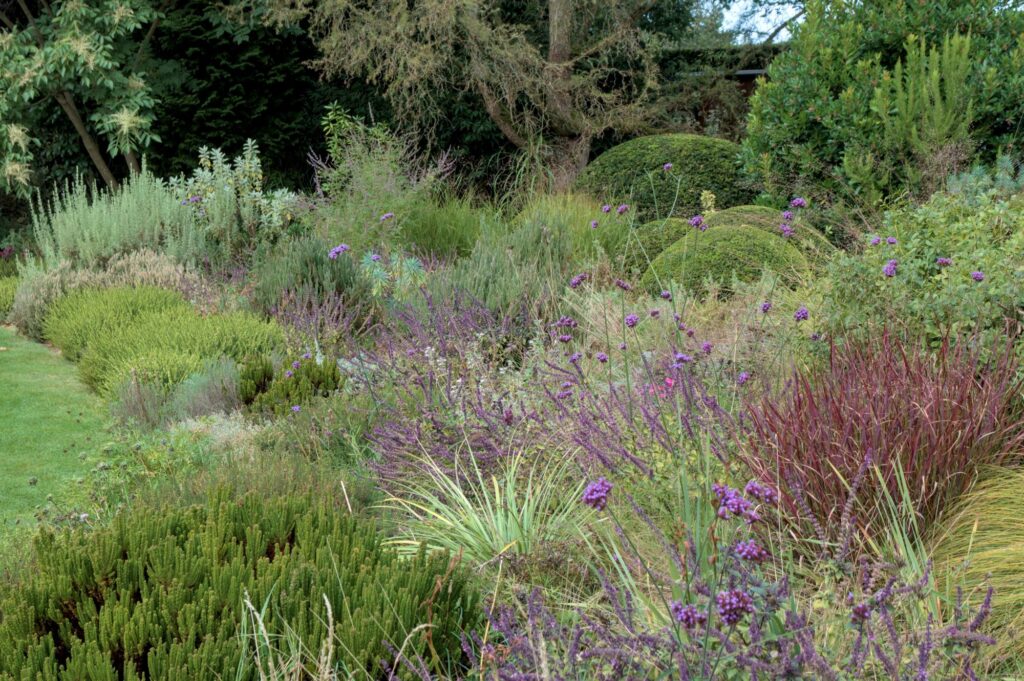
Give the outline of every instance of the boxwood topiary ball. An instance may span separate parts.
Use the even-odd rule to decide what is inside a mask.
[[[739,146],[726,140],[689,134],[666,134],[639,137],[614,147],[600,155],[585,168],[577,180],[576,188],[608,203],[629,203],[640,219],[645,221],[660,217],[688,217],[699,212],[701,193],[706,190],[714,193],[718,207],[729,207],[749,202],[755,193],[741,179],[738,162]],[[664,170],[665,163],[672,163],[671,169]]]
[[[795,282],[807,274],[809,265],[802,253],[784,240],[754,227],[740,226],[692,232],[665,249],[651,264],[641,279],[642,286],[653,294],[665,289],[670,280],[691,291],[700,291],[706,279],[710,278],[722,286],[722,293],[729,294],[734,275],[741,282],[756,281],[764,268],[771,269],[782,277],[784,281]]]
[[[742,205],[719,211],[705,218],[705,223],[709,229],[728,228],[739,226],[755,227],[780,238],[784,238],[780,226],[785,222],[780,211],[768,207],[752,205]],[[809,260],[809,264],[813,267],[823,265],[826,258],[836,249],[823,233],[810,225],[793,223],[793,236],[788,238],[789,242],[798,248]]]

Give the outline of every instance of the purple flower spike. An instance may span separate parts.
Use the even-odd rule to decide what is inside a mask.
[[[609,493],[612,489],[612,484],[602,476],[588,485],[584,491],[582,499],[583,503],[597,510],[603,510],[607,505]]]
[[[576,289],[585,281],[589,278],[589,274],[584,272],[576,275],[571,279],[569,284],[570,288]]]
[[[985,277],[984,273],[980,271],[975,271],[971,273],[972,279],[976,282],[982,282]]]
[[[342,254],[348,251],[351,248],[346,244],[343,243],[336,246],[329,251],[328,257],[332,260],[336,259]]]
[[[799,307],[794,314],[794,318],[797,322],[806,321],[809,317],[809,312],[805,306]]]
[[[620,279],[616,279],[614,283],[619,288],[625,291],[629,291],[633,288],[630,284]]]

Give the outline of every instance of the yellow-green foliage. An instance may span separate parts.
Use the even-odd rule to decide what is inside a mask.
[[[0,322],[4,319],[10,311],[14,301],[15,292],[18,286],[18,277],[4,277],[0,279]]]
[[[632,272],[643,273],[664,250],[694,230],[687,220],[679,218],[667,218],[646,223],[623,233],[622,243],[618,245],[612,257],[614,261],[620,262],[624,272]]]
[[[387,675],[380,665],[400,648],[409,659],[424,659],[434,675],[457,670],[461,657],[461,633],[477,626],[481,609],[462,569],[451,569],[448,555],[421,550],[407,559],[386,547],[372,522],[350,516],[325,496],[237,497],[222,487],[203,505],[184,508],[140,508],[116,515],[110,527],[91,532],[43,533],[36,542],[37,561],[23,583],[0,587],[0,678],[46,681],[62,679],[149,679],[153,681],[228,679],[255,681],[260,675],[251,661],[253,644],[283,650],[293,645],[314,659],[328,646],[332,652],[324,668],[338,669],[340,678],[381,679]],[[253,613],[262,615],[263,632],[252,631]]]
[[[609,252],[629,228],[631,220],[629,214],[619,215],[614,209],[606,213],[602,211],[602,204],[589,196],[569,193],[540,195],[531,200],[512,220],[512,230],[527,225],[541,225],[551,230],[561,230],[569,233],[582,253],[593,254],[595,241],[605,250]],[[596,220],[597,227],[592,226]]]
[[[301,358],[288,363],[267,387],[266,391],[259,394],[253,399],[252,408],[254,412],[278,416],[287,415],[293,407],[307,404],[315,397],[328,397],[343,385],[343,378],[337,364],[329,359],[319,364],[315,359]]]
[[[1021,500],[1024,496],[1024,471],[1017,469],[994,469],[988,472],[963,499],[942,527],[934,544],[933,559],[939,583],[946,582],[947,592],[954,593],[957,586],[962,584],[974,600],[980,600],[989,584],[994,588],[992,612],[987,631],[997,639],[997,645],[986,650],[992,662],[1024,660],[1024,514],[1020,510]]]
[[[726,140],[687,134],[665,134],[636,138],[614,147],[594,159],[584,170],[577,181],[576,188],[606,202],[628,202],[643,221],[672,216],[687,218],[700,211],[700,194],[706,190],[714,193],[721,208],[747,203],[754,193],[744,185],[738,169],[739,146]],[[663,169],[665,163],[673,163],[670,170]]]
[[[705,221],[709,229],[743,226],[755,227],[784,239],[779,228],[784,222],[779,211],[761,206],[745,205],[714,212],[706,217]],[[820,231],[809,225],[790,222],[795,232],[788,240],[803,252],[812,266],[821,266],[835,249],[825,236]]]
[[[710,229],[704,232],[695,231],[682,238],[664,251],[653,261],[641,280],[642,287],[652,293],[656,293],[668,287],[669,282],[673,281],[690,291],[699,292],[706,280],[710,279],[722,285],[725,292],[729,292],[733,277],[742,282],[751,282],[759,278],[764,269],[770,269],[788,281],[796,282],[805,276],[808,270],[807,262],[801,252],[783,240],[753,227],[740,226],[730,228]]]
[[[74,292],[57,300],[49,309],[44,324],[44,337],[63,351],[65,358],[77,362],[91,341],[116,330],[128,326],[143,315],[174,309],[189,311],[190,307],[179,292],[148,286],[136,288],[88,289]]]

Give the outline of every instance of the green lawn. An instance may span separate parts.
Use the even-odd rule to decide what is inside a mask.
[[[102,402],[79,381],[75,366],[48,347],[25,339],[8,327],[0,327],[0,413],[4,417],[0,429],[0,545],[7,543],[22,528],[34,526],[36,510],[49,506],[52,512],[61,513],[71,509],[69,505],[84,494],[76,482],[95,464],[95,457],[100,445],[109,438],[105,430],[105,412]],[[54,503],[48,504],[47,495],[53,495]]]

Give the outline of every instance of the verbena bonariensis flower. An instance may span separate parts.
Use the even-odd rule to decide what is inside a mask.
[[[769,301],[765,301],[761,304],[760,309],[762,313],[766,314],[770,311],[772,307],[772,303]]]
[[[563,334],[558,336],[558,338],[559,342],[563,343],[567,343],[571,342],[572,338],[572,336],[568,334]]]
[[[883,272],[884,276],[889,277],[895,277],[897,272],[898,262],[896,259],[890,259],[883,268]]]
[[[666,162],[663,166],[663,171],[668,171],[672,170],[673,166],[674,165],[670,162]]]
[[[760,545],[756,539],[740,540],[734,545],[733,550],[741,559],[756,563],[764,562],[770,559],[770,554]]]
[[[570,288],[576,289],[584,282],[589,278],[589,274],[584,272],[576,275],[571,279],[569,284]]]
[[[788,210],[784,210],[781,215],[783,221],[789,223],[794,219],[794,214]]]
[[[805,199],[801,197],[796,197],[790,202],[790,206],[794,208],[803,208],[807,206],[807,203]]]
[[[619,288],[625,291],[630,291],[633,287],[628,283],[621,279],[616,279],[614,283]]]
[[[664,290],[660,293],[660,297],[665,300],[670,300],[672,299],[672,295],[670,291],[668,290]]]
[[[602,363],[606,363],[608,360],[608,356],[606,353],[602,352],[598,352],[595,356],[595,357],[598,361]]]
[[[936,260],[936,264],[941,267],[949,266],[952,265],[952,259],[947,257],[937,257]]]
[[[707,620],[707,614],[692,604],[685,605],[679,601],[673,601],[670,605],[670,609],[674,620],[688,629],[692,629],[697,626],[704,624]]]
[[[599,225],[598,219],[597,221],[596,219],[591,221],[590,226],[592,229],[596,229]]]
[[[380,216],[380,222],[384,222],[394,218],[395,214],[392,212],[387,212]]]
[[[660,317],[660,310],[656,309],[652,309],[648,311],[651,318],[655,318],[655,319]]]
[[[554,326],[557,328],[575,328],[578,326],[578,322],[574,318],[570,316],[562,316],[555,322]]]
[[[611,210],[611,206],[607,204],[603,204],[605,205],[602,205],[601,210],[603,213],[609,213]]]
[[[742,386],[750,380],[750,376],[749,372],[745,371],[741,371],[737,376],[736,380],[737,384]]]
[[[881,242],[881,237],[876,235],[877,236],[872,237],[869,242],[871,246],[876,246],[880,244]]]
[[[890,236],[886,238],[886,240],[887,244],[892,245],[896,245],[898,242],[896,238],[897,237]]]
[[[746,615],[754,613],[754,604],[752,596],[748,593],[740,589],[731,589],[717,593],[716,602],[719,616],[726,625],[732,626],[738,624]]]
[[[743,497],[739,491],[726,485],[716,483],[712,485],[712,491],[717,497],[719,505],[717,514],[720,518],[727,519],[731,517],[741,517],[749,523],[753,523],[761,519],[752,503]]]
[[[744,494],[761,502],[770,505],[774,505],[778,500],[778,495],[774,488],[761,484],[754,480],[750,480],[744,488]]]
[[[334,247],[329,251],[328,256],[331,260],[335,260],[342,254],[351,249],[347,244],[342,243]]]
[[[779,227],[781,234],[784,238],[789,238],[793,236],[795,232],[791,226],[786,223],[782,223]]]
[[[708,341],[704,341],[701,346],[701,349],[704,354],[710,354],[713,350],[713,344]]]
[[[970,274],[972,279],[977,282],[982,282],[985,277],[984,273],[980,271],[974,271]]]
[[[804,306],[800,306],[794,314],[794,319],[798,322],[807,320],[809,317],[809,310]]]
[[[704,223],[704,218],[702,214],[698,214],[693,216],[689,220],[689,224],[693,227],[698,228],[702,227]]]
[[[607,479],[602,476],[595,481],[588,484],[583,493],[581,502],[597,510],[602,510],[607,506],[608,498],[613,486]]]
[[[618,214],[621,215],[625,213],[629,210],[629,205],[627,204],[622,204],[618,206],[617,211]]]
[[[639,323],[639,318],[637,314],[629,313],[625,318],[625,323],[628,328],[633,328]]]

